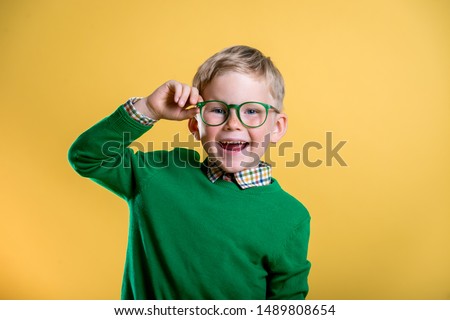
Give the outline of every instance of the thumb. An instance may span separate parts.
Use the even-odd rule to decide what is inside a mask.
[[[199,108],[195,107],[193,107],[191,108],[182,110],[180,113],[180,120],[186,120],[195,117],[199,112]]]
[[[188,114],[188,118],[192,118],[196,116],[200,111],[198,107],[195,107],[191,108],[187,110],[186,110]]]

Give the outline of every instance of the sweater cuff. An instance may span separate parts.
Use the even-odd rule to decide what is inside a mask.
[[[129,133],[131,135],[129,137],[132,141],[138,138],[152,128],[152,125],[145,125],[133,119],[124,108],[124,105],[122,105],[106,119],[109,124],[109,127],[121,135],[125,132]]]

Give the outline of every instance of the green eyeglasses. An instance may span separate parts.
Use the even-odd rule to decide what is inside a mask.
[[[197,103],[197,106],[200,110],[201,119],[206,125],[213,126],[218,126],[224,124],[230,116],[230,109],[235,109],[239,120],[245,126],[251,128],[256,128],[262,126],[267,119],[269,110],[273,109],[275,112],[280,113],[277,109],[270,105],[264,103],[251,101],[249,102],[245,102],[239,105],[233,104],[228,104],[222,101],[216,100],[210,100]]]

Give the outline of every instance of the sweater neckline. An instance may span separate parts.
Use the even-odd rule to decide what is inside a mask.
[[[207,167],[204,162],[201,165],[201,170],[204,177],[207,183],[211,184],[214,186],[227,189],[233,192],[236,192],[247,195],[252,194],[270,193],[280,191],[281,187],[276,179],[272,177],[270,185],[261,186],[257,186],[245,189],[241,189],[236,183],[223,180],[224,179],[219,179],[214,182],[210,181],[207,175]]]

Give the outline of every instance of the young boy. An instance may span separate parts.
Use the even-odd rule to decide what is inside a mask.
[[[282,76],[272,62],[258,50],[244,46],[235,46],[221,51],[210,58],[199,68],[191,86],[174,81],[168,81],[146,98],[131,98],[111,115],[89,129],[76,140],[69,151],[69,161],[79,174],[90,178],[126,200],[130,207],[129,238],[122,290],[122,299],[304,299],[308,291],[307,278],[310,268],[307,256],[310,217],[304,206],[283,190],[275,179],[271,177],[271,167],[260,160],[270,142],[279,142],[287,128],[287,117],[282,111],[284,88]],[[134,152],[128,146],[161,119],[174,120],[188,120],[189,130],[202,144],[209,157],[201,163],[196,151],[179,148],[170,151]]]

